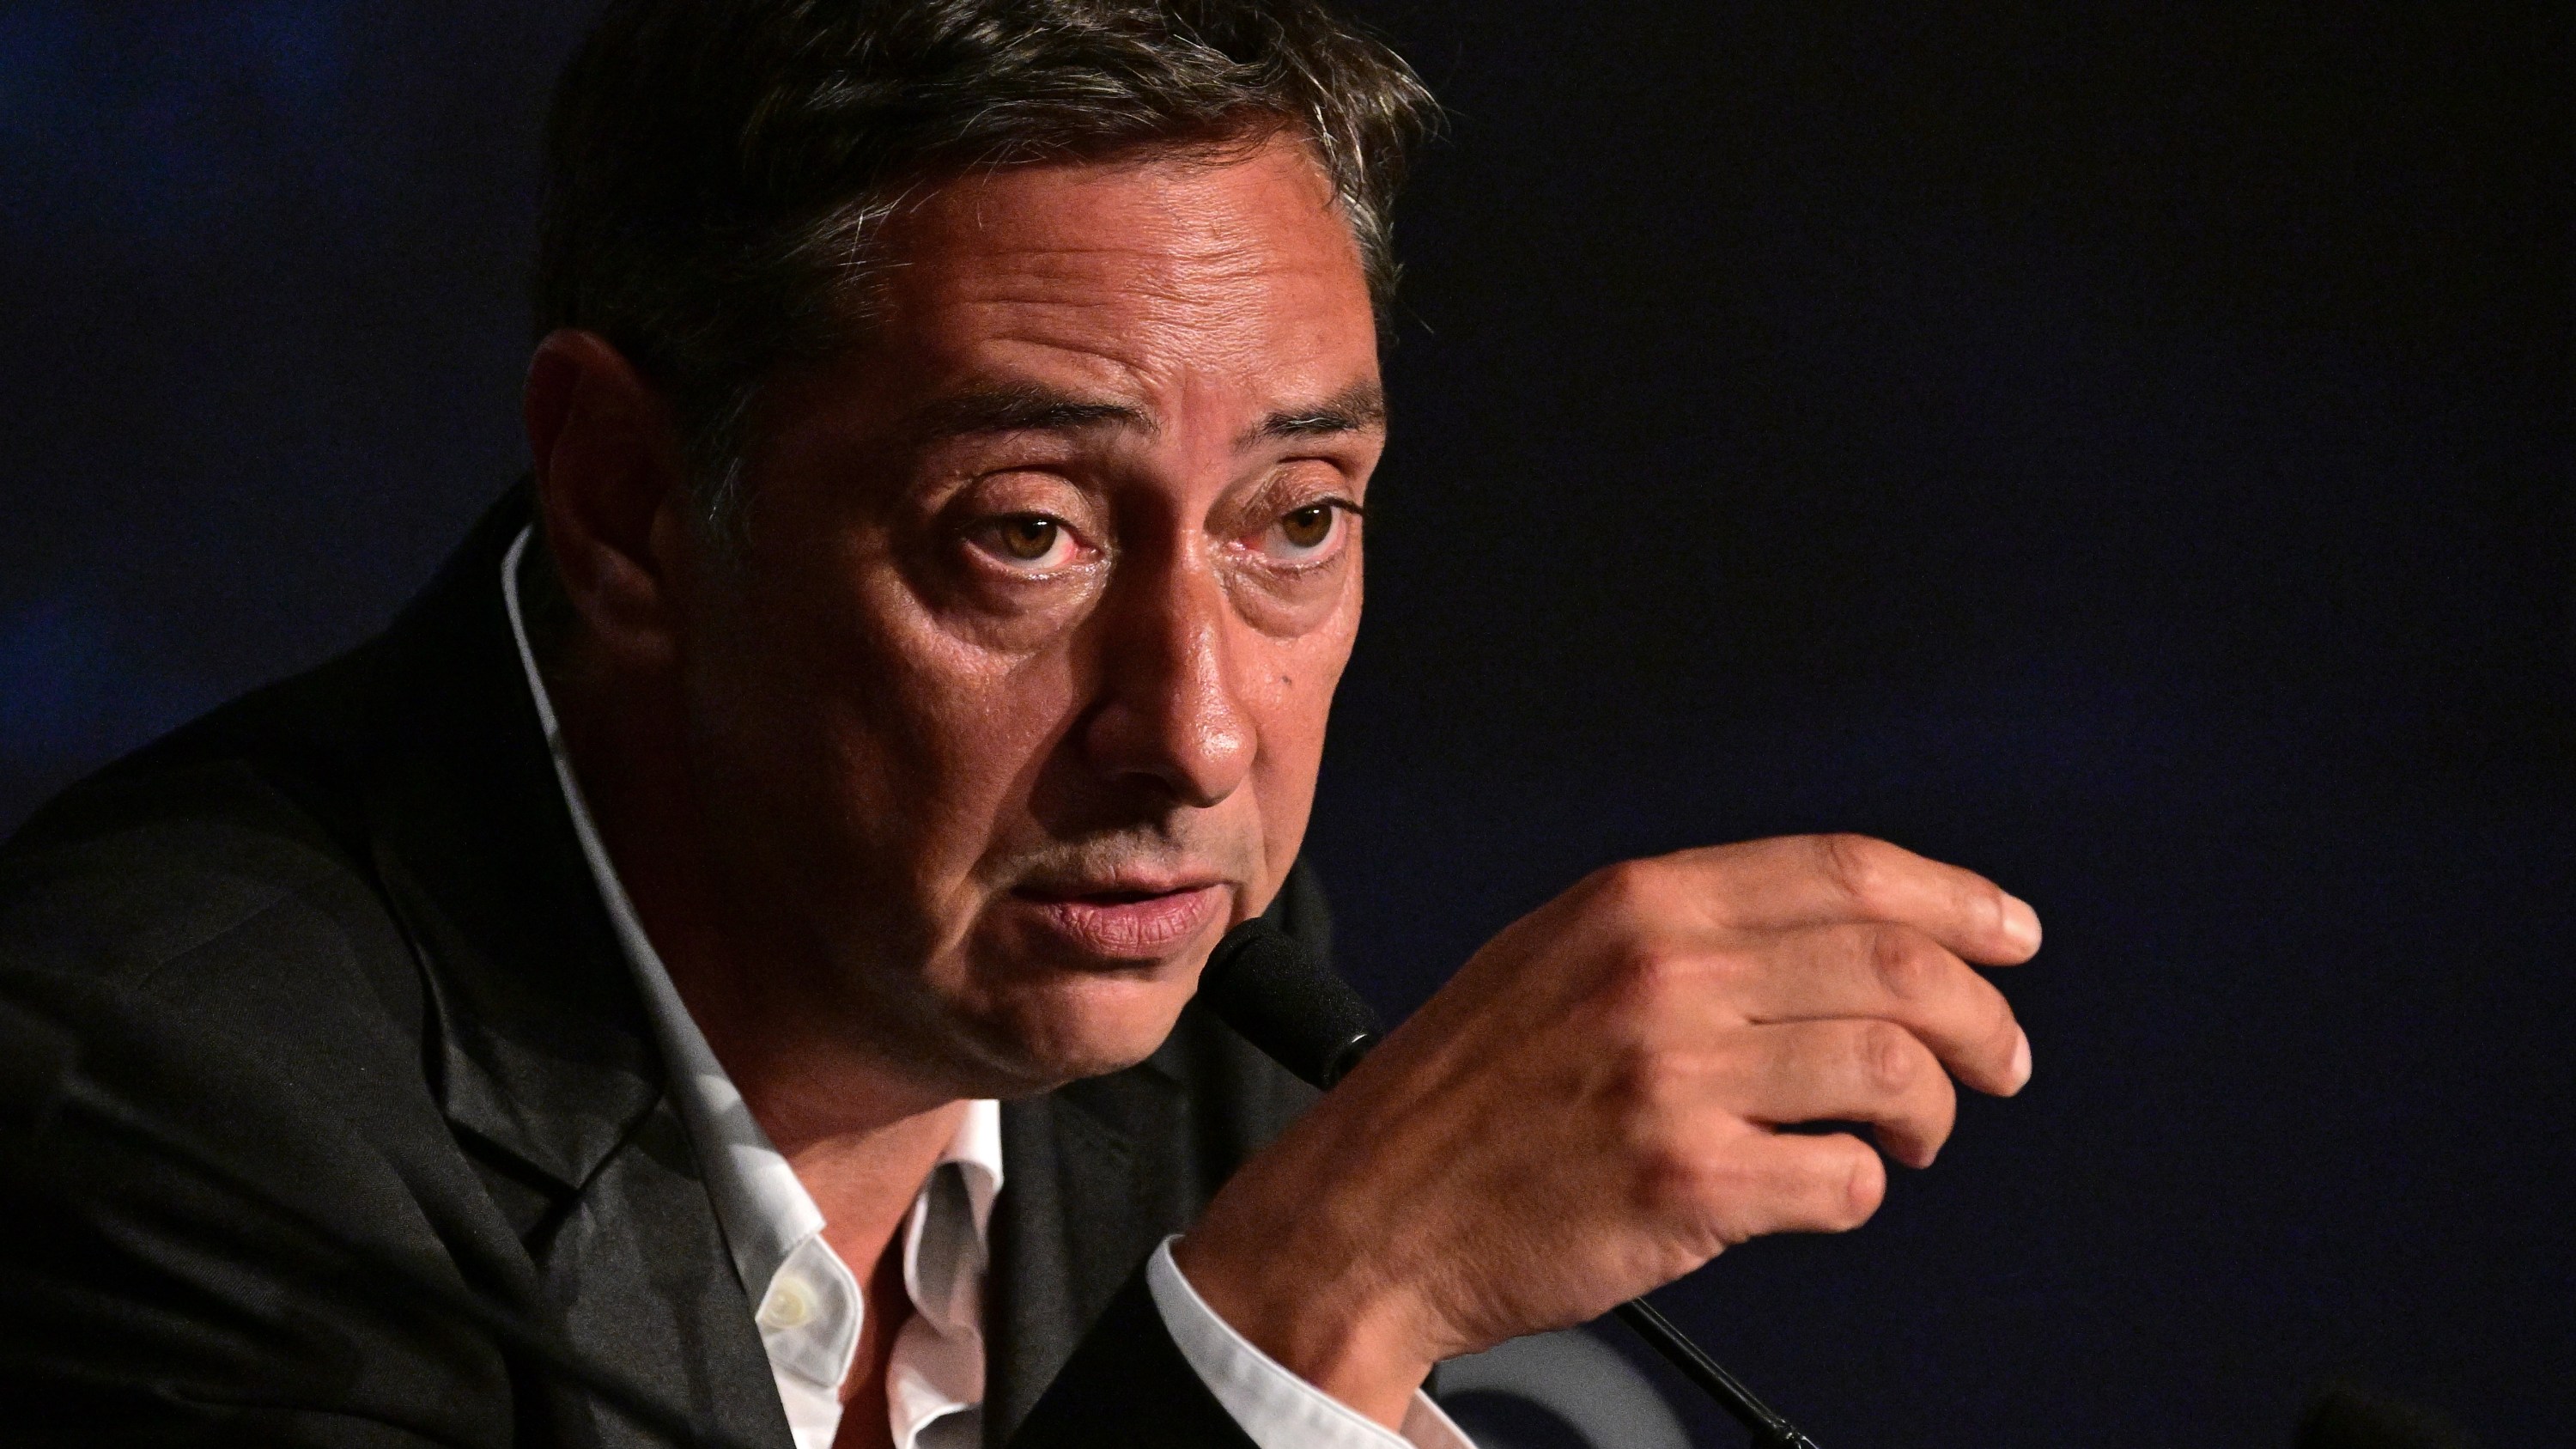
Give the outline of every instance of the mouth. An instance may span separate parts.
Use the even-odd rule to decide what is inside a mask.
[[[1070,883],[1026,886],[1012,891],[1014,900],[1028,907],[1042,927],[1082,953],[1108,959],[1137,961],[1161,958],[1201,934],[1225,905],[1227,887],[1221,880]]]

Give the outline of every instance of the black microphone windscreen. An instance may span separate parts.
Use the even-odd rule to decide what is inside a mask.
[[[1212,952],[1199,984],[1199,996],[1229,1025],[1290,1071],[1318,1087],[1330,1087],[1378,1035],[1379,1022],[1369,1005],[1317,955],[1267,921],[1255,917],[1232,929]]]

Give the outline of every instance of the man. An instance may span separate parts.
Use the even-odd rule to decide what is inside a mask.
[[[2001,996],[1966,964],[2022,961],[2039,942],[2030,909],[1977,877],[1857,838],[1763,842],[1611,867],[1508,930],[1320,1103],[1189,1003],[1200,966],[1226,928],[1261,912],[1321,945],[1322,905],[1297,863],[1332,691],[1357,629],[1366,495],[1387,428],[1376,355],[1393,181],[1428,102],[1400,61],[1303,0],[619,0],[569,70],[557,106],[527,425],[535,467],[393,630],[338,664],[238,703],[78,788],[30,823],[0,862],[0,941],[15,998],[80,1034],[85,1077],[207,1149],[73,1115],[5,1144],[17,1233],[1,1250],[0,1375],[25,1424],[102,1442],[644,1443],[652,1431],[513,1334],[447,1309],[419,1280],[541,1330],[746,1445],[1426,1445],[1459,1442],[1418,1388],[1438,1359],[1591,1317],[1755,1234],[1857,1225],[1884,1192],[1880,1158],[1855,1137],[1778,1131],[1803,1121],[1866,1122],[1900,1162],[1927,1165],[1951,1126],[1952,1084],[2017,1091],[2029,1049]]]

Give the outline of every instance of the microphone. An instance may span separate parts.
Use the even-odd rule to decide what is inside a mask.
[[[354,1245],[329,1225],[271,1191],[253,1170],[230,1159],[229,1154],[122,1098],[79,1071],[77,1036],[67,1026],[0,997],[0,1132],[35,1142],[75,1112],[147,1146],[246,1201],[313,1244],[401,1283],[424,1303],[525,1356],[556,1376],[580,1386],[669,1442],[713,1449],[751,1449],[742,1441],[720,1433],[618,1370],[587,1358],[550,1330],[440,1279],[407,1260]]]
[[[1293,1074],[1326,1091],[1335,1086],[1380,1039],[1379,1022],[1369,1005],[1314,953],[1267,921],[1256,917],[1230,930],[1211,953],[1197,992],[1227,1024]],[[1641,1297],[1620,1305],[1613,1314],[1748,1430],[1755,1444],[1767,1449],[1817,1449],[1815,1442],[1756,1396]]]
[[[1270,922],[1256,917],[1230,930],[1210,954],[1197,993],[1230,1026],[1284,1068],[1318,1088],[1329,1090],[1379,1041],[1381,1030],[1377,1016],[1365,1000],[1312,952]]]

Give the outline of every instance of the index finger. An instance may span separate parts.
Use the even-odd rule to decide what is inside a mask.
[[[1974,872],[1929,859],[1882,840],[1852,833],[1781,837],[1683,852],[1663,859],[1686,875],[1685,889],[1705,904],[1720,927],[1739,930],[1782,930],[1862,921],[1901,925],[1917,929],[1966,960],[1985,965],[2019,965],[2037,952],[2043,933],[2031,906]]]

